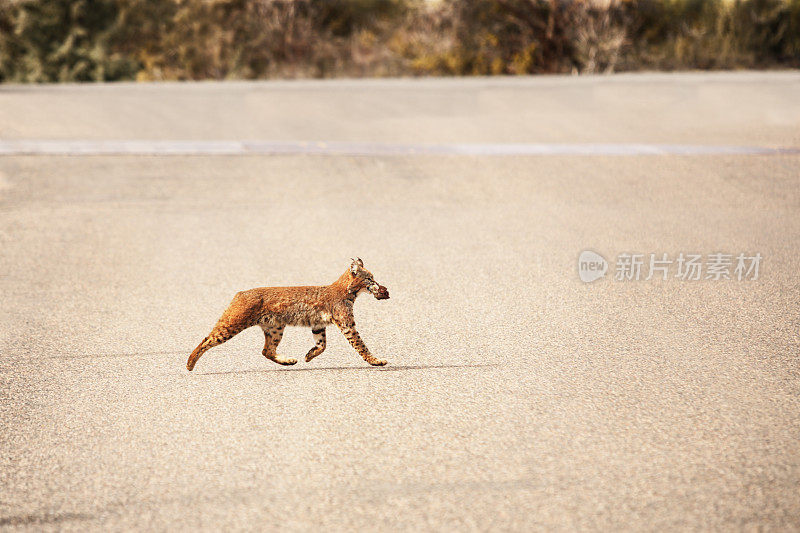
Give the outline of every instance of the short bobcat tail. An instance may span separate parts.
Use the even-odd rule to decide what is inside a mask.
[[[197,361],[207,349],[206,347],[208,339],[207,336],[193,351],[190,355],[188,359],[186,367],[190,371],[192,371]]]

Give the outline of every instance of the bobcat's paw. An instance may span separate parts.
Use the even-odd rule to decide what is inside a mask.
[[[307,354],[305,358],[306,363],[307,362],[309,362],[312,360],[316,357],[316,355],[308,354]]]
[[[268,357],[268,359],[269,359],[277,364],[288,366],[293,365],[297,363],[297,359],[291,358],[284,359],[282,358],[272,357]]]
[[[387,360],[379,359],[375,359],[368,361],[368,363],[373,366],[384,366],[387,364]]]

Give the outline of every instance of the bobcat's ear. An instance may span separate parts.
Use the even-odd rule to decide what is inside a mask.
[[[358,259],[352,259],[352,262],[350,268],[351,273],[354,275],[358,274],[358,272],[362,269],[363,265],[363,263],[360,258],[356,258]]]

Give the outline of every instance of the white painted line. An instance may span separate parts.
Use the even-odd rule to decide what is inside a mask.
[[[223,141],[93,140],[0,140],[0,155],[249,155],[308,154],[366,156],[421,155],[519,156],[572,155],[580,156],[605,155],[627,156],[640,155],[761,155],[800,154],[800,148],[777,148],[750,146],[655,144],[563,143],[534,143],[494,144],[490,143],[420,144],[359,142],[285,141]]]

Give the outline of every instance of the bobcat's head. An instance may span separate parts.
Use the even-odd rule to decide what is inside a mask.
[[[352,260],[350,271],[352,278],[349,289],[357,294],[365,290],[370,292],[376,299],[380,300],[389,298],[388,289],[375,281],[371,272],[363,268],[363,261],[359,258]]]

